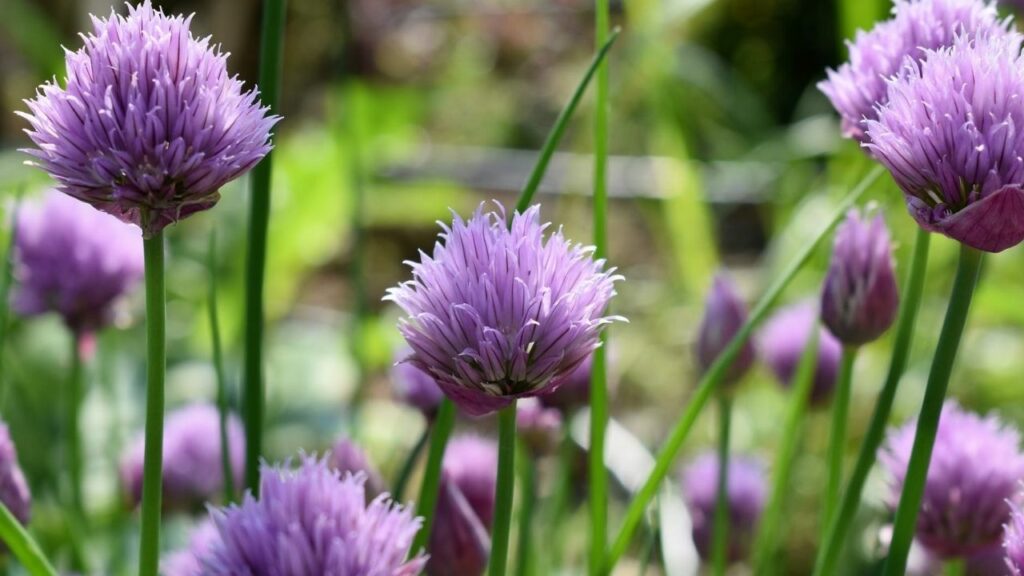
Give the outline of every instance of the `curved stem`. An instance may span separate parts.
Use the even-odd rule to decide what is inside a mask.
[[[442,401],[431,431],[430,446],[427,463],[417,503],[416,515],[423,518],[423,524],[410,549],[410,556],[414,556],[428,544],[432,527],[432,523],[439,492],[440,478],[445,450],[449,437],[454,426],[455,414],[455,407],[450,399],[446,398]]]
[[[730,438],[732,407],[731,399],[728,394],[719,394],[719,404],[720,418],[718,464],[717,494],[713,528],[712,553],[713,575],[718,576],[724,576],[728,565],[729,512],[728,475],[730,460]]]
[[[904,300],[899,313],[890,365],[885,382],[879,394],[869,426],[863,439],[853,471],[847,483],[840,507],[828,527],[823,545],[819,550],[814,572],[815,576],[835,574],[841,552],[858,507],[867,477],[876,460],[877,451],[884,438],[885,430],[898,386],[906,366],[922,295],[927,264],[930,238],[929,232],[919,228],[916,238],[913,255],[903,288]]]
[[[415,465],[427,444],[427,442],[430,438],[431,428],[431,423],[428,422],[420,436],[405,460],[394,485],[393,494],[393,498],[397,501],[401,501]]]
[[[609,551],[603,573],[609,574],[627,549],[634,534],[644,517],[646,509],[656,495],[661,482],[668,473],[678,452],[702,409],[721,381],[755,328],[764,318],[796,274],[807,262],[822,240],[868,188],[885,170],[880,166],[875,166],[840,203],[817,235],[804,244],[803,248],[755,306],[747,320],[702,378],[698,387],[683,413],[674,425],[658,454],[651,473],[628,507],[621,527]]]
[[[32,576],[57,576],[57,572],[47,559],[37,544],[4,504],[0,501],[0,539],[10,550]]]
[[[967,318],[983,259],[983,253],[962,244],[958,267],[950,299],[932,364],[918,420],[913,448],[896,515],[889,555],[885,564],[884,575],[889,576],[902,576],[905,571],[907,558],[913,537],[930,461],[946,391]]]
[[[521,449],[520,454],[520,483],[522,491],[522,500],[519,507],[516,569],[515,576],[527,576],[532,574],[531,563],[533,559],[533,518],[537,495],[537,467],[532,455],[525,449]]]
[[[843,460],[847,430],[847,425],[852,383],[852,372],[858,348],[854,346],[844,346],[841,358],[840,366],[832,408],[828,460],[828,476],[824,500],[824,519],[823,526],[828,526],[838,506],[842,487],[843,475]]]
[[[84,512],[82,489],[82,453],[80,431],[80,414],[83,397],[82,360],[80,348],[81,342],[81,336],[77,331],[73,331],[70,339],[69,362],[70,369],[66,407],[66,435],[67,464],[70,483],[70,496],[73,513],[81,518]]]
[[[230,410],[227,391],[227,384],[224,369],[217,300],[216,257],[216,231],[212,229],[209,239],[207,261],[208,277],[208,317],[212,346],[213,364],[216,380],[216,399],[219,412],[219,428],[224,497],[224,504],[231,504],[235,498],[235,477],[232,465],[230,443],[228,432],[228,422]]]
[[[495,499],[494,518],[492,530],[492,544],[488,570],[488,576],[504,576],[506,569],[515,482],[516,415],[516,401],[499,411],[499,446],[497,480]]]
[[[164,398],[165,359],[165,301],[163,232],[159,231],[144,240],[147,347],[147,376],[144,469],[142,497],[142,517],[139,574],[143,576],[156,576],[160,552],[159,541],[161,514]]]

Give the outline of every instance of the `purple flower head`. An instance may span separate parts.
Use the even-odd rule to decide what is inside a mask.
[[[888,103],[879,109],[878,119],[866,122],[874,156],[889,170],[904,194],[909,213],[924,230],[941,233],[978,250],[997,253],[1024,241],[1024,129],[1018,134],[1016,126],[1024,126],[1024,109],[1019,102],[1024,89],[1024,66],[1019,35],[1006,35],[992,38],[962,39],[952,47],[932,52],[920,67],[906,67],[902,75],[890,82]]]
[[[899,300],[889,233],[880,214],[868,220],[852,209],[836,234],[833,252],[828,273],[825,279],[822,295],[822,321],[836,338],[847,345],[862,345],[879,338],[891,325],[896,317]]]
[[[403,347],[396,356],[394,364],[390,372],[390,377],[395,395],[400,401],[419,410],[428,418],[433,418],[437,411],[444,395],[434,378],[428,373],[412,363],[405,360],[412,354],[411,348]]]
[[[18,283],[13,299],[13,305],[20,315],[30,316],[52,311],[58,312],[69,328],[79,334],[86,334],[102,328],[111,321],[115,303],[138,284],[143,274],[142,240],[138,229],[96,210],[84,203],[57,192],[49,192],[42,202],[27,203],[18,212],[14,247],[15,253],[15,273]]]
[[[1005,561],[1014,576],[1022,576],[1024,572],[1024,511],[1017,502],[1018,497],[1007,501],[1010,508],[1010,515],[1004,527],[1002,544],[1005,552]]]
[[[704,315],[701,322],[696,347],[696,357],[703,373],[707,371],[747,320],[747,307],[726,275],[720,273],[715,276],[706,300]],[[733,383],[739,380],[751,367],[755,358],[754,344],[748,339],[726,373],[727,382]]]
[[[189,511],[201,506],[208,501],[215,500],[223,493],[223,470],[218,409],[208,404],[194,404],[179,409],[169,414],[165,421],[163,445],[163,506],[168,509]],[[121,460],[121,478],[130,502],[137,505],[141,500],[145,436],[140,435]],[[229,454],[234,476],[234,486],[241,486],[244,482],[245,437],[241,421],[232,413],[228,421]]]
[[[440,488],[433,528],[431,532],[429,546],[429,558],[425,572],[430,576],[480,576],[486,568],[489,558],[491,540],[488,530],[459,488],[453,482],[443,482]]]
[[[377,469],[371,462],[363,450],[354,442],[348,438],[343,437],[337,441],[327,458],[328,466],[336,470],[343,475],[361,473],[365,474],[365,489],[368,499],[372,499],[386,491],[384,482]]]
[[[220,538],[201,558],[200,576],[318,576],[327,575],[350,576],[412,576],[421,572],[426,560],[422,555],[407,561],[414,536],[420,529],[421,519],[414,517],[411,511],[394,503],[384,494],[366,503],[363,474],[341,476],[321,459],[304,456],[298,470],[263,466],[259,500],[248,494],[240,505],[211,511]]]
[[[1018,484],[1024,476],[1024,455],[1019,451],[1020,433],[992,416],[984,417],[964,411],[953,401],[948,401],[942,411],[917,524],[917,539],[933,553],[943,558],[971,556],[1000,542],[1004,524],[1010,520],[1010,507],[1005,503],[1015,495]],[[912,422],[891,432],[879,455],[880,460],[891,480],[891,498],[889,504],[895,508],[901,493],[916,432],[916,423]]]
[[[517,426],[520,437],[531,452],[537,455],[542,455],[552,452],[557,446],[560,440],[563,420],[561,412],[555,408],[547,408],[536,398],[528,398],[517,402]]]
[[[434,377],[443,391],[469,416],[486,415],[509,404],[513,399],[543,394],[557,387],[599,344],[598,336],[604,325],[622,318],[603,315],[620,277],[603,269],[605,261],[592,259],[593,248],[570,244],[558,230],[544,238],[547,225],[540,222],[538,205],[513,216],[510,227],[503,209],[486,213],[482,204],[467,222],[456,215],[452,226],[441,225],[444,231],[431,256],[422,252],[419,263],[411,263],[413,279],[389,290],[385,298],[398,304],[408,315],[400,320],[399,327],[414,352],[408,361]]]
[[[991,3],[978,0],[895,0],[892,19],[879,23],[870,32],[858,31],[854,41],[848,43],[849,61],[836,70],[827,70],[828,79],[817,86],[827,96],[841,116],[843,136],[870,143],[871,135],[866,132],[865,121],[877,119],[877,107],[888,100],[886,80],[896,74],[906,64],[919,62],[927,57],[927,51],[951,45],[958,36],[993,35],[1007,34],[1008,22],[999,20],[997,12]]]
[[[813,330],[818,329],[818,350],[815,374],[810,400],[813,405],[821,405],[827,401],[834,387],[843,346],[831,333],[819,326],[816,306],[810,303],[799,303],[780,310],[769,320],[759,333],[758,348],[764,360],[783,384],[789,386],[796,374],[800,361]]]
[[[160,567],[162,576],[198,576],[201,572],[200,560],[213,546],[219,539],[216,527],[212,520],[206,519],[194,528],[190,537],[188,547],[170,554],[162,559]]]
[[[31,494],[26,480],[18,462],[17,452],[6,423],[0,422],[0,500],[22,524],[27,524],[30,518],[31,506]]]
[[[33,157],[32,163],[49,173],[58,183],[61,191],[141,227],[146,238],[181,218],[212,207],[219,200],[218,188],[252,168],[270,149],[270,130],[277,120],[258,103],[256,91],[243,92],[241,81],[227,73],[226,56],[206,38],[194,38],[190,31],[191,17],[167,16],[147,1],[129,8],[127,17],[113,13],[106,19],[92,17],[93,32],[82,36],[85,45],[77,51],[65,51],[67,74],[64,88],[55,82],[42,85],[35,98],[26,101],[29,113],[18,112],[32,125],[26,132],[37,147],[25,151]]]
[[[471,507],[489,531],[492,523],[497,477],[498,455],[497,443],[490,439],[471,435],[453,438],[447,446],[442,466],[442,483],[449,482],[456,486],[463,494]]]
[[[729,459],[727,485],[730,531],[729,535],[728,556],[731,561],[738,561],[746,555],[752,542],[765,503],[766,485],[764,466],[760,461],[751,457],[734,456]],[[685,499],[692,517],[694,542],[701,557],[707,559],[711,554],[714,517],[718,493],[719,461],[717,453],[708,452],[697,457],[682,473],[682,485]]]

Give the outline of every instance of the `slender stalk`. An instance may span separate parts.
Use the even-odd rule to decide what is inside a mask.
[[[519,461],[521,494],[522,498],[519,509],[516,569],[515,576],[527,576],[533,573],[531,564],[534,558],[533,543],[533,519],[537,496],[537,465],[529,451],[521,446]]]
[[[69,363],[70,367],[67,399],[66,430],[67,437],[66,442],[68,475],[70,480],[70,496],[73,513],[81,517],[84,513],[82,487],[82,452],[80,432],[80,414],[83,397],[82,360],[80,349],[81,337],[75,330],[70,337]]]
[[[754,561],[755,573],[759,575],[767,575],[773,573],[774,563],[784,506],[790,483],[792,467],[796,459],[800,440],[800,432],[805,419],[810,396],[814,383],[818,359],[819,329],[815,323],[793,380],[793,388],[784,421],[780,443],[772,468],[772,484],[768,502],[762,518],[755,543]]]
[[[22,191],[19,189],[16,193],[16,200],[10,215],[9,229],[3,260],[2,276],[0,276],[0,312],[0,410],[6,406],[6,395],[7,389],[3,378],[4,356],[10,307],[9,293],[13,280],[13,273],[14,247],[17,230],[17,217],[20,204]]]
[[[953,558],[946,561],[943,570],[944,576],[965,576],[967,573],[967,562],[965,558],[961,557]]]
[[[31,576],[57,576],[57,572],[47,559],[38,545],[4,504],[0,501],[0,538]]]
[[[208,317],[212,346],[213,364],[216,380],[216,399],[219,411],[219,428],[224,497],[225,504],[231,504],[235,499],[235,478],[231,460],[230,440],[228,433],[228,422],[230,411],[224,367],[217,300],[216,255],[216,230],[212,230],[209,237],[207,260],[208,277]]]
[[[400,471],[394,486],[393,495],[394,499],[400,501],[404,494],[407,485],[415,465],[426,446],[430,438],[431,424],[428,423],[410,452],[409,453]]]
[[[245,325],[243,376],[244,387],[243,410],[246,440],[246,486],[255,495],[259,494],[259,462],[262,451],[265,391],[263,378],[264,284],[271,191],[272,151],[252,169],[249,236],[246,271]],[[286,0],[264,0],[261,33],[259,84],[262,102],[274,113],[278,110]]]
[[[548,537],[547,541],[550,548],[550,567],[559,567],[564,558],[565,532],[562,527],[569,505],[569,501],[573,487],[572,476],[572,462],[575,452],[575,443],[571,435],[571,419],[567,415],[563,420],[561,441],[558,454],[558,462],[554,492],[550,506],[550,518],[548,522]]]
[[[702,378],[695,393],[683,413],[673,426],[665,443],[659,451],[653,468],[647,480],[631,502],[626,512],[622,526],[609,551],[603,573],[608,575],[627,549],[637,528],[642,521],[647,507],[656,495],[661,482],[668,473],[677,454],[702,409],[723,378],[726,372],[755,328],[764,318],[799,270],[807,263],[817,246],[849,209],[882,173],[884,169],[876,165],[840,203],[815,237],[804,244],[803,248],[772,285],[753,309],[747,321],[737,333]]]
[[[363,345],[364,334],[367,311],[367,291],[365,279],[365,241],[366,235],[364,222],[365,204],[365,189],[363,177],[362,142],[363,135],[358,123],[362,108],[361,94],[356,82],[349,80],[346,91],[348,105],[343,123],[345,128],[347,160],[351,199],[352,201],[350,217],[351,239],[349,281],[353,292],[352,333],[352,351],[357,367],[357,384],[355,393],[351,403],[351,414],[353,434],[358,427],[359,418],[367,390],[365,351]]]
[[[822,576],[835,573],[840,555],[854,515],[857,510],[868,474],[875,463],[878,449],[881,444],[899,382],[905,370],[924,284],[930,238],[930,232],[919,229],[916,237],[914,251],[903,289],[904,299],[899,314],[894,341],[894,345],[887,377],[878,398],[853,471],[848,481],[841,505],[828,527],[823,545],[819,550],[814,575]]]
[[[516,401],[499,411],[499,448],[497,477],[491,551],[488,570],[488,576],[505,576],[507,561],[515,481],[516,417]]]
[[[718,576],[724,576],[728,565],[729,520],[728,475],[730,459],[730,438],[732,407],[731,397],[726,393],[720,393],[719,398],[720,423],[719,437],[717,493],[713,528],[712,555],[713,575]]]
[[[140,576],[156,576],[160,551],[160,532],[162,485],[162,463],[165,371],[166,365],[165,326],[164,242],[163,231],[158,231],[150,238],[144,239],[147,347],[147,378],[144,465],[142,500],[142,518],[139,572]]]
[[[891,546],[884,570],[885,576],[902,576],[905,571],[907,558],[912,541],[942,407],[945,399],[946,391],[967,318],[983,259],[983,253],[962,244],[958,267],[950,299],[931,368],[917,424],[915,439],[896,515]]]
[[[843,349],[832,408],[828,460],[829,466],[824,502],[824,519],[823,526],[828,526],[838,506],[841,493],[843,477],[843,458],[845,451],[845,446],[848,416],[852,384],[852,373],[858,348],[847,345]]]
[[[450,399],[445,398],[440,406],[431,431],[430,448],[426,467],[417,503],[416,515],[423,518],[423,524],[410,549],[410,555],[415,555],[426,546],[429,541],[435,509],[439,494],[440,478],[444,454],[448,439],[454,426],[455,414],[455,407]]]

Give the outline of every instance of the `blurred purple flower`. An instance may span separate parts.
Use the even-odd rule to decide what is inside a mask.
[[[590,354],[571,372],[559,381],[557,388],[536,397],[545,405],[556,408],[566,412],[589,403],[592,372],[593,354]],[[606,354],[606,361],[610,364],[611,359]]]
[[[834,336],[846,345],[862,345],[879,338],[891,325],[896,317],[899,301],[897,283],[893,269],[892,249],[888,230],[880,213],[869,221],[852,209],[836,234],[829,270],[824,282],[822,297],[822,320]]]
[[[892,12],[892,19],[879,23],[870,32],[858,31],[854,42],[848,42],[849,61],[836,70],[827,70],[828,79],[818,84],[819,89],[827,96],[841,116],[843,135],[863,143],[871,141],[871,135],[866,133],[865,120],[877,119],[877,107],[887,102],[887,79],[896,74],[905,65],[914,65],[927,57],[926,50],[941,48],[952,44],[958,35],[1001,35],[1007,33],[1008,23],[1000,20],[993,4],[977,0],[896,0]]]
[[[1015,34],[986,39],[962,40],[949,48],[932,52],[919,68],[908,68],[890,84],[888,103],[879,109],[878,119],[866,122],[873,154],[891,173],[904,194],[909,212],[923,229],[942,234],[981,251],[999,252],[1024,241],[1024,131],[1017,131],[1016,126],[1024,126],[1024,107],[1020,106],[1020,96],[1024,91],[1024,60],[1021,56],[1021,37]]]
[[[558,230],[544,239],[545,226],[539,222],[539,205],[514,215],[510,227],[503,209],[486,213],[482,204],[467,222],[456,215],[451,227],[445,226],[432,256],[421,252],[421,262],[412,262],[413,279],[389,290],[385,298],[398,304],[407,314],[398,325],[415,354],[408,361],[435,377],[442,390],[467,414],[480,417],[508,405],[514,399],[542,394],[559,385],[599,344],[598,335],[605,325],[623,318],[603,315],[620,277],[603,269],[605,261],[592,259],[593,248],[570,244]]]
[[[419,410],[429,419],[435,416],[444,395],[434,378],[428,373],[407,360],[412,355],[412,349],[404,345],[396,355],[395,362],[390,372],[390,377],[394,393],[398,400],[410,406]]]
[[[223,473],[218,408],[208,404],[191,404],[167,415],[164,431],[163,460],[163,505],[166,509],[190,511],[202,506],[205,502],[217,500],[223,491]],[[121,460],[121,479],[130,502],[137,505],[140,501],[143,481],[144,436],[140,435]],[[230,414],[228,422],[229,452],[235,487],[244,484],[245,437],[241,422],[236,415]]]
[[[162,559],[160,568],[162,576],[199,576],[201,572],[200,558],[207,554],[219,539],[218,532],[212,520],[206,518],[194,528],[190,537],[188,547],[170,554]]]
[[[741,560],[748,552],[765,504],[766,486],[764,467],[760,461],[750,457],[734,456],[729,459],[727,495],[729,511],[729,531],[728,558],[732,561]],[[682,485],[684,496],[692,517],[694,542],[701,557],[707,560],[711,555],[714,515],[717,502],[719,471],[719,456],[711,451],[699,456],[682,471]]]
[[[519,436],[530,452],[537,456],[552,452],[558,445],[561,435],[563,420],[561,412],[554,408],[545,407],[537,398],[528,398],[517,402],[517,427]]]
[[[331,574],[350,576],[412,576],[422,571],[426,558],[418,555],[407,561],[414,536],[420,528],[421,520],[404,507],[397,505],[384,494],[366,504],[363,475],[343,476],[329,468],[325,461],[305,456],[298,470],[263,466],[259,500],[248,494],[242,504],[210,512],[220,537],[200,560],[200,576],[234,576],[238,575],[267,576],[320,576]]]
[[[368,501],[387,491],[384,482],[377,469],[371,462],[363,450],[351,439],[343,437],[336,442],[327,458],[328,466],[342,474],[356,474],[361,472],[366,476],[364,485]]]
[[[1024,475],[1024,456],[1019,449],[1020,433],[993,416],[984,417],[964,411],[953,401],[947,401],[942,412],[917,524],[917,539],[931,552],[943,558],[971,556],[1001,542],[1004,524],[1010,520],[1010,507],[1005,503],[1015,496],[1017,487]],[[895,507],[900,496],[916,432],[916,422],[912,422],[891,432],[879,455],[879,459],[890,477],[891,491],[890,506]]]
[[[491,543],[489,532],[460,489],[453,482],[443,482],[440,489],[429,547],[429,557],[426,567],[426,575],[431,576],[477,576],[482,575],[488,563]]]
[[[719,273],[714,277],[712,286],[706,298],[704,314],[700,325],[696,348],[696,356],[702,372],[706,372],[721,354],[746,321],[748,313],[746,305],[737,293],[734,286],[725,274]],[[753,343],[748,339],[733,362],[726,371],[726,383],[733,383],[739,380],[751,367],[755,359],[755,351]]]
[[[13,306],[20,315],[29,316],[56,311],[72,331],[82,335],[101,329],[111,321],[115,302],[138,285],[143,273],[143,250],[139,230],[66,195],[51,190],[41,202],[27,203],[18,211],[14,249],[15,266],[14,273],[18,283],[13,298]]]
[[[24,150],[57,181],[61,191],[141,227],[146,238],[181,218],[213,206],[219,200],[218,188],[252,168],[270,149],[270,129],[278,121],[259,105],[255,91],[242,93],[242,82],[228,75],[225,55],[206,38],[196,39],[190,32],[191,17],[167,16],[146,2],[129,8],[127,17],[112,12],[108,19],[93,18],[93,33],[83,35],[84,48],[65,52],[67,75],[65,88],[54,82],[42,85],[35,98],[26,101],[29,113],[19,112],[32,126],[26,131],[37,148]]]
[[[819,326],[817,307],[810,303],[798,303],[776,312],[760,331],[758,339],[758,349],[764,360],[783,384],[789,386],[795,376],[800,360],[809,341],[813,330],[818,329],[818,354],[813,386],[810,401],[814,405],[824,404],[830,397],[835,384],[842,347],[831,333]]]
[[[6,423],[0,421],[0,500],[11,512],[17,520],[23,524],[27,524],[30,518],[31,506],[31,494],[27,483],[18,461],[17,452]]]
[[[1002,543],[1005,551],[1005,561],[1013,576],[1024,576],[1024,511],[1016,501],[1019,500],[1019,496],[1007,501],[1010,508],[1010,515],[1004,527],[1003,539]]]
[[[496,441],[478,436],[468,435],[451,439],[446,449],[442,467],[442,482],[451,482],[461,491],[486,528],[491,528],[497,480],[498,452]]]

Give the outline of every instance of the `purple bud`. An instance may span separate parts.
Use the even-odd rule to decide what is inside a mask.
[[[714,277],[712,287],[707,296],[704,315],[699,330],[699,334],[696,346],[696,356],[702,372],[706,372],[724,350],[746,321],[748,315],[746,306],[735,290],[734,286],[724,274],[720,273]],[[748,339],[741,349],[738,355],[726,372],[726,383],[735,383],[747,372],[754,362],[755,354],[753,343]]]
[[[442,481],[453,483],[462,493],[485,527],[490,530],[492,522],[497,478],[498,456],[497,444],[492,440],[477,436],[461,436],[450,441],[446,449],[442,467]]]
[[[18,462],[17,452],[6,423],[0,422],[0,500],[23,525],[28,523],[31,510],[31,494],[26,480]]]
[[[765,504],[766,486],[764,467],[760,461],[750,457],[734,456],[729,459],[727,485],[727,495],[729,514],[729,532],[728,557],[732,562],[744,558],[748,552]],[[692,517],[694,542],[701,557],[705,559],[710,558],[714,525],[714,517],[718,494],[719,464],[718,454],[708,452],[697,457],[682,473],[682,485],[684,496]]]
[[[535,455],[541,455],[550,453],[555,450],[560,441],[563,421],[561,412],[554,408],[546,408],[537,398],[526,398],[517,403],[517,425],[519,436],[530,451]]]
[[[444,396],[444,394],[432,376],[407,360],[412,355],[412,349],[404,347],[396,354],[395,363],[390,372],[390,377],[395,395],[399,401],[419,410],[429,419],[434,417]]]
[[[810,401],[814,405],[821,405],[827,402],[835,385],[842,349],[841,343],[826,330],[819,326],[817,308],[811,303],[800,303],[780,310],[769,320],[759,333],[758,348],[766,362],[784,386],[790,386],[813,330],[818,330],[818,350],[816,367]]]
[[[489,532],[458,487],[452,482],[446,481],[441,484],[429,546],[429,558],[425,572],[429,576],[478,576],[483,574],[489,560],[490,546],[490,537]]]
[[[386,491],[384,482],[377,469],[371,462],[363,450],[353,441],[344,437],[337,441],[327,458],[328,467],[338,471],[341,475],[362,473],[366,476],[365,489],[368,499],[371,500]]]
[[[879,338],[891,325],[896,317],[899,301],[897,284],[893,269],[893,261],[889,233],[880,214],[866,222],[852,209],[836,235],[830,266],[824,283],[822,297],[822,321],[842,343],[849,345],[862,345]]]

